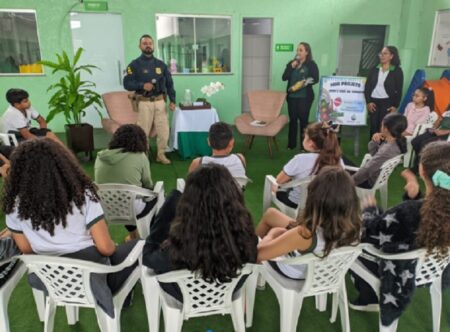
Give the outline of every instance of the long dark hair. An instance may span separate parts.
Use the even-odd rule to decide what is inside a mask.
[[[435,103],[435,99],[434,92],[430,89],[426,87],[421,87],[417,89],[422,92],[422,93],[426,99],[424,102],[425,105],[429,107],[430,111],[432,112],[434,111]]]
[[[140,152],[147,154],[148,152],[148,142],[147,137],[145,133],[142,128],[137,125],[131,124],[126,124],[119,127],[115,132],[108,146],[109,149],[117,149],[121,148],[123,152],[141,153]]]
[[[358,198],[356,192],[353,180],[349,174],[341,168],[337,167],[325,166],[311,182],[308,187],[308,192],[304,212],[298,216],[297,220],[299,224],[305,226],[313,235],[320,226],[322,229],[325,242],[324,257],[328,255],[333,248],[343,246],[356,244],[360,241],[361,218]]]
[[[319,151],[319,156],[316,161],[312,171],[311,175],[316,174],[325,166],[335,166],[340,164],[341,157],[342,153],[339,144],[336,133],[326,124],[319,122],[308,125],[306,129],[306,134],[309,138],[314,144]]]
[[[309,62],[313,60],[313,57],[311,47],[309,43],[305,42],[300,42],[299,45],[303,45],[308,54],[307,55],[306,60],[305,58],[305,63]]]
[[[401,114],[397,113],[393,113],[386,115],[383,119],[383,125],[390,133],[395,139],[397,145],[402,153],[405,153],[407,149],[406,142],[406,138],[401,134],[406,130],[407,126],[407,120],[405,116]]]
[[[389,45],[387,46],[385,46],[393,56],[393,57],[390,62],[390,64],[400,67],[401,63],[398,50],[397,47]]]
[[[246,263],[257,261],[256,237],[250,213],[245,206],[241,191],[226,168],[220,165],[208,164],[200,167],[188,176],[184,192],[177,207],[175,219],[172,223],[168,239],[162,246],[168,248],[173,266],[177,268],[185,268],[197,272],[207,281],[229,282],[231,278],[236,277],[240,268]]]
[[[20,144],[11,155],[11,168],[3,186],[2,199],[2,209],[5,214],[9,214],[16,210],[20,219],[25,220],[30,219],[33,229],[38,230],[42,228],[53,236],[55,225],[61,224],[65,228],[67,215],[73,212],[73,205],[80,210],[86,202],[86,194],[94,201],[98,201],[95,185],[82,170],[73,154],[63,146],[47,138],[26,141]]]
[[[421,247],[426,247],[429,254],[437,248],[438,254],[442,259],[447,254],[450,243],[450,224],[448,221],[450,217],[450,190],[442,188],[434,184],[432,178],[435,173],[439,170],[450,176],[450,143],[441,141],[439,142],[432,142],[425,146],[421,153],[420,162],[423,168],[424,177],[433,187],[431,191],[425,198],[420,211],[421,219],[417,235],[417,244]]]

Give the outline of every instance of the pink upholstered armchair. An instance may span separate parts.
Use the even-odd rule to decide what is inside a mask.
[[[136,124],[137,118],[137,113],[133,111],[131,101],[127,96],[131,93],[127,91],[116,91],[114,92],[109,92],[102,95],[102,98],[108,114],[110,118],[106,119],[107,118],[102,119],[102,125],[105,130],[109,133],[113,134],[121,125],[126,124]],[[151,138],[156,136],[156,132],[154,126],[149,135]]]
[[[288,122],[288,117],[280,114],[282,106],[286,97],[286,93],[277,91],[262,90],[260,91],[252,91],[248,92],[250,110],[250,114],[245,113],[235,118],[235,125],[240,133],[247,136],[246,142],[250,150],[255,136],[266,136],[267,138],[270,157],[272,158],[272,145],[273,143],[278,150],[278,146],[275,137]],[[251,124],[254,120],[263,121],[267,123],[263,126],[255,126]]]

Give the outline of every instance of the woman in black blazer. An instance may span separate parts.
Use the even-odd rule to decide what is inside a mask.
[[[304,132],[308,124],[309,113],[314,97],[312,86],[318,82],[319,76],[319,71],[317,65],[313,59],[310,45],[305,42],[300,42],[297,48],[297,53],[295,59],[289,62],[286,67],[282,77],[282,81],[287,81],[287,97],[288,111],[290,120],[289,124],[288,145],[288,149],[294,149],[297,145],[297,133],[298,127],[300,124],[300,146],[302,149],[302,144]]]
[[[393,46],[385,46],[379,54],[380,63],[369,72],[365,86],[365,97],[369,114],[370,138],[376,133],[380,131],[381,123],[384,116],[388,113],[396,111],[401,101],[403,84],[403,72],[400,66],[400,60],[397,48]]]

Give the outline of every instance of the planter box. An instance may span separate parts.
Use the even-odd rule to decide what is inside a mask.
[[[80,152],[84,152],[92,157],[92,153],[94,149],[93,126],[84,122],[83,124],[66,124],[65,127],[67,145],[70,149],[76,153]]]

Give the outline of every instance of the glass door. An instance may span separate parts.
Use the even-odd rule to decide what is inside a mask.
[[[70,15],[70,23],[72,34],[72,41],[74,52],[81,46],[84,50],[80,60],[80,64],[88,64],[97,66],[99,70],[93,70],[93,74],[81,78],[93,81],[96,85],[96,91],[100,94],[113,91],[119,91],[123,90],[123,77],[126,64],[124,64],[124,52],[122,22],[122,18],[120,14],[103,13],[82,13],[72,12]],[[86,111],[86,116],[83,120],[97,128],[101,127],[101,121],[96,111],[92,109]],[[105,110],[101,110],[103,117],[108,117]]]

